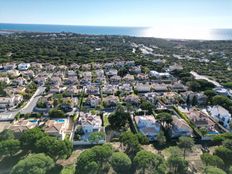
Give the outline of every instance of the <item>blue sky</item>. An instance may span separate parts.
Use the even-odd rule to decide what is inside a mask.
[[[177,26],[198,27],[200,26],[204,28],[232,28],[232,0],[0,0],[0,23],[24,23],[47,24],[87,25],[102,26],[129,26],[170,27]]]

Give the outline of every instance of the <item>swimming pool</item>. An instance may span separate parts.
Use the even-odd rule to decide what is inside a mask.
[[[39,121],[37,120],[28,120],[32,123],[37,123]]]
[[[66,121],[63,119],[57,119],[56,122],[63,123]]]

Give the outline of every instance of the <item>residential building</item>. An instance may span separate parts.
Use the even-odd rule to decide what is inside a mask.
[[[228,110],[227,110],[221,106],[217,105],[216,106],[210,107],[208,107],[208,111],[213,118],[218,122],[222,124],[225,128],[230,129],[230,126],[229,125],[231,121],[231,115]]]
[[[21,119],[18,121],[14,121],[10,127],[8,129],[12,130],[17,138],[21,137],[20,136],[23,132],[28,130],[31,129],[36,128],[34,127],[38,126],[38,121],[36,120],[27,120]]]
[[[18,70],[21,71],[25,71],[29,69],[31,65],[28,63],[20,63],[18,66]]]
[[[114,84],[116,84],[120,83],[121,79],[121,77],[116,75],[111,77],[110,78],[110,82]]]
[[[113,85],[107,84],[103,86],[102,91],[103,94],[111,95],[115,94],[118,90],[118,86],[117,85]]]
[[[133,91],[133,89],[131,85],[126,83],[124,84],[123,84],[120,86],[119,87],[120,94],[125,95],[127,94],[131,94]]]
[[[135,116],[134,119],[137,126],[139,130],[143,135],[147,136],[150,141],[155,141],[159,132],[160,132],[161,128],[161,126],[159,122],[157,121],[156,120],[153,115],[146,115],[144,116]]]
[[[176,116],[172,116],[173,122],[172,120],[171,126],[169,130],[169,133],[172,138],[176,138],[182,136],[190,136],[194,133],[193,132],[191,128],[183,119],[179,118]]]
[[[118,72],[116,69],[109,69],[110,70],[106,71],[106,74],[108,77],[117,76]]]
[[[136,95],[132,94],[131,95],[127,95],[123,100],[125,100],[123,101],[132,105],[138,106],[140,103],[140,97]]]
[[[98,87],[94,85],[88,85],[90,86],[85,86],[84,89],[85,93],[89,95],[100,95],[100,91],[99,87]]]
[[[18,95],[14,95],[11,97],[0,97],[0,111],[5,111],[11,108],[16,106],[20,103],[22,102],[23,98],[22,96],[17,94]]]
[[[168,92],[169,91],[168,86],[167,84],[161,83],[163,84],[155,83],[153,84],[152,85],[152,89],[156,92]]]
[[[91,95],[89,96],[88,96],[87,100],[87,104],[91,106],[89,107],[94,107],[94,108],[99,105],[100,105],[101,101],[101,98],[97,96]]]
[[[68,130],[69,125],[69,121],[68,119],[64,119],[56,118],[58,119],[49,120],[46,122],[45,123],[43,128],[44,132],[52,136],[55,136],[63,140],[64,140],[66,133],[67,129]]]
[[[119,102],[119,98],[117,96],[111,95],[110,96],[104,97],[103,102],[106,107],[113,107],[117,106],[118,102]]]
[[[210,119],[208,115],[205,114],[205,113],[194,108],[193,108],[186,112],[186,114],[187,116],[194,125],[199,129],[203,128],[207,130],[208,132],[208,134],[218,134],[218,129],[217,131],[216,126],[215,122],[214,122]]]
[[[134,88],[135,88],[135,91],[136,89],[139,93],[143,93],[150,92],[151,88],[149,84],[148,83],[142,84],[144,83],[137,83]]]
[[[124,76],[122,80],[128,83],[134,82],[134,75],[126,74],[128,75]]]
[[[82,127],[83,131],[85,134],[88,133],[97,132],[101,131],[102,125],[102,121],[100,117],[98,116],[87,113],[83,113],[79,115],[81,116],[80,117],[78,121]]]

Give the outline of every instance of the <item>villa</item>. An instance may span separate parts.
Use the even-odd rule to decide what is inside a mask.
[[[207,130],[209,134],[218,134],[218,129],[217,131],[216,126],[215,122],[214,122],[203,112],[193,108],[193,109],[190,110],[186,112],[187,117],[188,117],[193,124],[199,129],[203,128]]]
[[[160,132],[161,128],[161,126],[159,122],[157,122],[155,118],[153,117],[155,116],[150,115],[146,115],[144,116],[135,116],[134,119],[137,126],[139,130],[143,135],[147,136],[150,141],[155,141],[159,132]]]
[[[123,81],[124,81],[128,83],[134,82],[134,76],[133,75],[127,74],[127,75],[123,77]]]
[[[229,125],[231,121],[231,115],[228,110],[227,110],[221,106],[217,105],[216,106],[210,107],[208,107],[208,111],[213,118],[218,122],[222,124],[225,128],[229,129],[230,127]]]
[[[193,133],[192,129],[190,127],[184,120],[177,117],[178,116],[173,116],[173,118],[172,116],[173,120],[171,124],[171,128],[169,129],[169,133],[172,138],[176,138],[182,136],[191,136]]]
[[[118,86],[117,85],[113,85],[107,84],[103,86],[102,91],[103,94],[111,95],[115,94],[118,90]]]
[[[136,95],[130,94],[132,95],[128,95],[124,98],[124,102],[129,103],[132,105],[138,106],[140,102],[140,97]]]
[[[68,119],[55,119],[53,120],[49,120],[45,123],[43,128],[44,132],[49,134],[50,135],[55,136],[63,140],[64,140],[66,134],[67,128],[68,130],[69,123]]]
[[[117,76],[118,72],[116,69],[111,69],[107,71],[106,70],[106,74],[108,77]]]
[[[92,85],[87,85],[89,86],[85,86],[84,89],[85,93],[89,95],[100,95],[100,91],[99,87]]]
[[[136,89],[139,93],[143,93],[150,92],[151,88],[149,84],[148,83],[144,84],[143,83],[139,83],[135,85],[135,91]]]
[[[18,66],[18,70],[23,71],[25,71],[29,69],[31,65],[28,63],[20,63]]]
[[[124,84],[120,86],[119,85],[119,90],[121,94],[125,95],[126,94],[131,94],[133,91],[133,89],[131,85],[126,83],[127,84]]]
[[[20,137],[20,136],[23,132],[36,127],[37,125],[38,127],[38,123],[37,121],[27,120],[22,119],[18,121],[14,121],[12,125],[7,129],[9,129],[13,131],[16,137]]]
[[[18,95],[14,95],[11,97],[0,97],[0,111],[5,111],[11,108],[16,106],[23,101],[23,97],[22,96],[17,94]]]
[[[94,107],[98,106],[101,102],[101,98],[97,96],[91,95],[89,97],[88,95],[87,101],[86,101],[88,105],[91,105],[89,106]]]
[[[117,84],[121,81],[121,77],[116,75],[111,77],[110,78],[110,82],[116,84]]]
[[[106,97],[103,99],[104,106],[105,105],[107,107],[113,107],[117,106],[118,101],[119,103],[119,98],[115,96],[111,95]]]
[[[82,113],[80,116],[79,120],[78,121],[82,127],[82,128],[84,132],[84,133],[88,133],[101,131],[102,125],[102,121],[100,117],[95,115],[92,115],[88,113]]]

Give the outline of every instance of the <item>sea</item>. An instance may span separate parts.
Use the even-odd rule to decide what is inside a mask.
[[[232,29],[208,29],[190,28],[192,27],[184,28],[183,27],[174,29],[164,28],[164,29],[156,27],[118,27],[96,26],[89,26],[67,25],[58,25],[36,24],[14,24],[0,23],[0,32],[2,33],[10,31],[39,32],[69,32],[81,34],[96,35],[121,35],[125,36],[146,37],[164,38],[169,39],[180,39],[203,40],[232,40]]]

